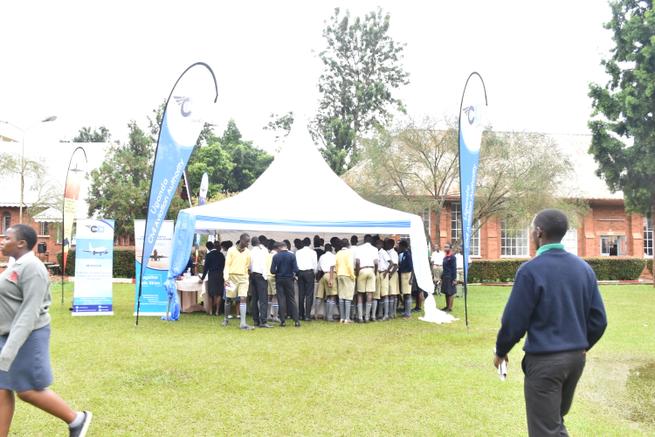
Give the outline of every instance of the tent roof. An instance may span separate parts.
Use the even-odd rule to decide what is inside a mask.
[[[268,168],[249,188],[234,196],[217,202],[183,210],[196,218],[196,230],[207,232],[214,230],[261,230],[301,232],[369,233],[374,232],[408,234],[412,220],[421,219],[417,216],[371,203],[360,196],[332,171],[323,158],[304,128],[296,128],[291,132],[284,147]]]

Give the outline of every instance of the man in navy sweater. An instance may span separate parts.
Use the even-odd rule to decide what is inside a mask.
[[[563,436],[568,435],[563,418],[570,409],[575,389],[584,367],[586,353],[602,336],[608,323],[602,299],[598,289],[596,276],[590,266],[580,258],[565,251],[561,241],[568,229],[568,219],[560,210],[546,209],[537,214],[532,223],[532,238],[537,248],[537,256],[524,264],[518,269],[513,287],[502,318],[502,324],[497,337],[494,365],[497,369],[514,345],[527,333],[524,349],[525,353],[522,363],[528,430],[530,436]]]
[[[284,327],[287,314],[291,312],[296,327],[300,327],[298,307],[295,296],[293,284],[295,275],[297,275],[299,270],[297,264],[295,255],[288,250],[288,246],[281,242],[276,244],[277,253],[273,257],[270,272],[276,279],[276,291],[279,303],[280,327]]]

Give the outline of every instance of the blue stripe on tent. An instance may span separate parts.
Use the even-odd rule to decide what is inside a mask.
[[[206,216],[198,215],[195,220],[202,221],[208,221],[226,223],[232,223],[256,225],[266,225],[310,227],[343,227],[352,228],[383,227],[406,228],[410,228],[410,221],[323,221],[305,221],[283,220],[278,221],[270,220],[255,220]]]

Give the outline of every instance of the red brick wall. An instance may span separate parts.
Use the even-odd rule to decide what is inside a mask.
[[[48,228],[48,235],[40,235],[40,224],[33,221],[29,215],[28,209],[23,209],[23,223],[29,225],[37,232],[37,244],[34,249],[34,253],[44,262],[57,262],[56,254],[61,252],[61,245],[56,243],[56,235],[58,227],[56,223],[49,223]],[[4,236],[4,219],[5,213],[9,213],[11,217],[11,226],[19,223],[19,207],[0,207],[0,220],[2,220],[0,228],[0,235]],[[37,251],[38,244],[44,242],[45,242],[47,251],[45,254],[38,254]],[[8,259],[0,254],[0,262],[6,262]]]

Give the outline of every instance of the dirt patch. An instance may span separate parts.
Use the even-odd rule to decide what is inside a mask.
[[[655,362],[651,362],[642,366],[631,369],[626,384],[627,394],[632,405],[630,416],[631,420],[651,426],[655,426]]]

